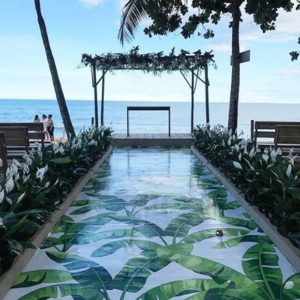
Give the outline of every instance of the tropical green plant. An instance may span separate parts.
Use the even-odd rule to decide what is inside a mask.
[[[229,177],[243,192],[247,201],[256,206],[269,218],[272,223],[276,225],[280,233],[288,237],[298,248],[300,245],[299,234],[300,190],[300,186],[298,178],[298,174],[294,169],[294,158],[291,153],[288,157],[283,156],[281,149],[266,149],[263,151],[257,148],[253,142],[245,140],[220,126],[212,128],[208,126],[198,126],[195,132],[195,146],[204,154],[207,159]]]
[[[92,128],[81,132],[76,138],[65,143],[56,143],[48,147],[46,153],[42,156],[41,149],[33,150],[29,155],[25,155],[22,163],[14,160],[7,170],[4,181],[0,185],[0,241],[1,245],[0,256],[0,275],[4,273],[10,266],[16,256],[22,252],[25,247],[32,247],[30,240],[33,235],[44,222],[49,218],[51,214],[62,201],[78,179],[83,174],[92,166],[95,161],[101,157],[108,146],[110,142],[111,128]]]
[[[192,1],[190,7],[188,1],[180,1],[176,0],[168,1],[146,0],[128,0],[124,7],[119,33],[119,38],[123,44],[125,39],[131,39],[134,35],[134,31],[141,22],[144,17],[150,17],[152,24],[143,31],[151,37],[153,35],[165,35],[169,32],[173,32],[180,27],[181,33],[187,39],[198,30],[199,26],[205,29],[204,38],[209,38],[214,36],[214,32],[210,29],[206,29],[207,23],[218,24],[223,16],[230,14],[232,18],[229,24],[232,30],[232,71],[230,101],[228,127],[235,131],[237,127],[240,77],[240,56],[239,33],[240,24],[242,21],[242,7],[245,3],[245,13],[253,16],[254,22],[259,25],[262,31],[274,30],[279,10],[291,11],[294,2],[290,0],[283,0],[270,2],[264,6],[260,0],[229,0],[225,1],[221,0],[209,1]]]

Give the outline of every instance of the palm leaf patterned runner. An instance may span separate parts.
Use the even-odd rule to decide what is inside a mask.
[[[202,300],[239,300],[291,300],[300,299],[300,276],[261,230],[214,176],[186,149],[168,149],[158,148],[140,149],[123,148],[115,149],[111,158],[106,162],[89,182],[65,215],[55,227],[47,239],[18,278],[5,300],[69,299],[82,300],[164,300],[171,299]]]

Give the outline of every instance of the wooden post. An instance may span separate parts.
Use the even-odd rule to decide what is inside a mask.
[[[206,60],[205,65],[205,91],[206,107],[206,124],[208,124],[210,123],[209,108],[209,87],[208,70],[208,65]]]
[[[101,126],[105,125],[104,124],[104,100],[105,84],[105,71],[103,68],[102,73],[102,92],[101,107]]]
[[[168,122],[169,120],[168,129],[168,135],[170,138],[171,134],[171,112],[169,107],[168,114]]]
[[[191,90],[191,133],[193,133],[194,127],[194,70],[191,71],[192,73]]]
[[[97,127],[99,126],[98,121],[98,100],[97,89],[96,72],[96,67],[94,63],[92,66],[92,77],[94,92],[94,101],[95,117],[95,126]]]
[[[129,110],[127,106],[127,137],[129,137]]]

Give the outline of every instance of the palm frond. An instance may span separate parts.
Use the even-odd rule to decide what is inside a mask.
[[[122,46],[123,45],[125,40],[128,41],[132,40],[134,36],[134,32],[140,23],[142,19],[146,17],[147,15],[146,9],[147,0],[129,0],[125,5],[123,9],[118,37],[121,42]]]

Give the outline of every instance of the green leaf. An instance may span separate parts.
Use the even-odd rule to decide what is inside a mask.
[[[193,294],[200,291],[205,292],[213,288],[225,286],[226,287],[231,283],[225,283],[224,285],[220,285],[210,279],[190,279],[186,280],[183,280],[167,283],[151,289],[143,294],[136,299],[139,300],[168,300],[173,298],[173,297],[185,295]],[[200,300],[205,298],[196,298]],[[202,294],[205,296],[206,293]],[[215,298],[218,299],[220,298]]]
[[[98,264],[86,258],[76,255],[63,252],[55,251],[50,251],[45,254],[52,260],[60,264],[63,264],[66,269],[71,271],[85,268],[98,267]]]
[[[220,228],[215,228],[217,229],[209,229],[196,232],[193,233],[185,237],[181,242],[190,243],[194,243],[199,242],[208,238],[216,237],[216,231]],[[224,236],[224,237],[229,236],[243,236],[249,233],[251,231],[247,230],[238,229],[230,228],[222,228],[222,229]]]
[[[150,250],[156,250],[160,245],[157,243],[151,241],[143,240],[135,240],[130,239],[126,240],[114,241],[103,245],[99,248],[94,251],[91,256],[94,257],[101,257],[113,254],[114,253],[118,250],[122,248],[131,247],[135,246],[145,251]]]
[[[110,239],[129,238],[127,237],[132,238],[144,236],[144,234],[142,234],[136,230],[132,229],[116,229],[112,230],[109,230],[100,232],[93,234],[88,235],[84,234],[81,234],[76,237],[76,241],[74,241],[74,244],[88,244],[93,242],[97,242],[104,239]]]
[[[240,300],[272,300],[269,298],[263,297],[257,294],[256,289],[254,289],[250,287],[246,288],[248,289],[242,288],[244,289],[228,288],[227,289],[221,288],[213,288],[209,290],[206,292],[201,292],[194,295],[190,297],[186,298],[186,300]]]
[[[252,220],[248,220],[236,218],[226,217],[219,217],[218,220],[219,221],[223,223],[232,225],[236,226],[245,227],[251,230],[257,229],[258,227],[258,225]]]
[[[300,275],[299,273],[293,275],[286,280],[282,286],[281,291],[281,299],[284,300],[291,300],[300,299]]]
[[[148,210],[152,210],[156,212],[165,213],[169,213],[173,211],[191,210],[193,207],[192,203],[158,203],[160,204],[156,204],[149,206],[147,206],[143,209]]]
[[[95,289],[100,289],[104,291],[109,289],[113,289],[112,282],[112,278],[111,276],[105,268],[101,266],[96,266],[98,267],[91,267],[86,270],[84,270],[80,272],[72,273],[73,278],[79,283],[82,288],[93,285]]]
[[[123,290],[123,296],[127,291],[132,292],[137,292],[142,289],[147,279],[151,274],[160,270],[169,264],[170,261],[165,258],[157,256],[157,248],[156,251],[147,251],[147,256],[130,259],[115,278],[114,283],[116,289]],[[193,246],[188,244],[179,244],[181,245],[163,246],[159,247],[158,249],[162,248],[166,251],[173,254],[180,253],[183,255],[191,253]],[[143,255],[144,251],[140,254]]]
[[[36,285],[43,283],[52,283],[63,282],[73,280],[73,279],[70,273],[65,271],[59,270],[52,270],[48,269],[46,270],[38,270],[26,272],[21,273],[18,277],[14,284],[13,288],[19,288],[28,287]]]
[[[234,247],[240,245],[240,243],[246,242],[265,243],[272,243],[272,242],[267,236],[257,235],[245,235],[245,236],[229,239],[230,240],[223,241],[219,243],[214,246],[215,249],[221,249]]]
[[[280,299],[280,291],[282,284],[282,275],[281,270],[278,263],[279,258],[278,257],[276,251],[273,246],[265,243],[255,245],[248,249],[244,255],[242,261],[243,268],[245,273],[250,279],[254,281],[269,295],[274,299]]]
[[[161,196],[162,195],[150,194],[140,194],[142,195],[137,195],[131,200],[128,203],[133,206],[143,207],[144,206],[150,201],[151,201]]]
[[[169,223],[164,232],[164,235],[173,237],[173,242],[175,242],[176,237],[182,237],[186,236],[191,228],[198,225],[202,223],[204,219],[203,219],[202,215],[201,215],[197,213],[186,213],[180,215]]]
[[[63,158],[58,158],[52,159],[49,161],[55,164],[68,164],[73,162],[71,158],[69,157],[61,157]]]
[[[235,286],[240,289],[244,289],[245,287],[253,289],[260,296],[265,297],[266,293],[262,290],[261,290],[259,285],[252,281],[245,275],[227,266],[217,262],[201,257],[196,256],[177,253],[173,254],[169,251],[163,248],[159,248],[157,251],[159,257],[165,258],[176,262],[182,266],[197,273],[209,276],[217,283],[222,284],[229,280],[234,282]]]
[[[35,300],[39,299],[39,300],[51,298],[54,299],[60,299],[67,296],[74,296],[74,299],[95,300],[105,300],[105,298],[101,292],[101,291],[96,290],[94,286],[87,286],[83,289],[81,286],[74,284],[65,284],[61,285],[57,285],[48,287],[44,287],[33,291],[24,296],[21,297],[17,300]]]

